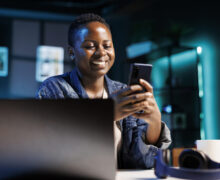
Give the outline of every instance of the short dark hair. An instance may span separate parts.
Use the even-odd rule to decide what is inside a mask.
[[[86,14],[82,14],[76,17],[76,18],[71,24],[69,28],[68,35],[68,44],[71,46],[73,46],[74,39],[74,35],[77,29],[81,27],[82,25],[86,25],[87,23],[97,21],[103,24],[110,30],[110,27],[108,23],[100,16],[96,14],[90,13],[84,13]]]

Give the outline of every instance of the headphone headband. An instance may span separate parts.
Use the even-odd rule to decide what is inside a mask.
[[[166,178],[168,175],[174,177],[178,178],[191,179],[207,180],[208,179],[219,179],[220,177],[220,170],[219,168],[220,164],[209,159],[210,162],[211,160],[211,164],[213,164],[217,165],[215,169],[198,169],[182,168],[178,168],[172,167],[168,165],[164,162],[163,154],[164,154],[162,150],[158,150],[157,156],[155,158],[155,175],[159,178]]]

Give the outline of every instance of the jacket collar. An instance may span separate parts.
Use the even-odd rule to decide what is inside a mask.
[[[79,96],[81,98],[89,98],[79,79],[79,73],[77,68],[75,68],[71,71],[70,75],[70,79],[71,85],[76,92]],[[105,82],[107,87],[108,95],[112,94],[116,89],[115,88],[113,84],[113,82],[106,74],[105,76]]]

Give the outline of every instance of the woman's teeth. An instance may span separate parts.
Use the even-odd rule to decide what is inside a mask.
[[[93,61],[94,64],[101,65],[105,65],[105,61]]]

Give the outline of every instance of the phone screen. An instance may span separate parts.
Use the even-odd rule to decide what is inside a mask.
[[[128,84],[131,85],[136,84],[140,84],[139,81],[139,79],[143,79],[150,83],[151,73],[152,69],[152,65],[150,64],[148,64],[134,63],[130,65],[130,69],[129,82]]]

